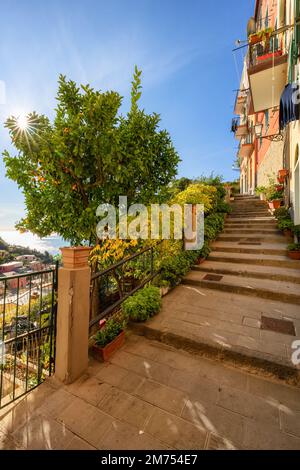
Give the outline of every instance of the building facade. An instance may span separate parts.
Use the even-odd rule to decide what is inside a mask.
[[[234,109],[236,116],[232,124],[232,130],[239,141],[238,157],[240,168],[240,186],[242,194],[254,194],[256,188],[269,185],[271,181],[276,182],[279,171],[284,169],[288,170],[285,182],[285,204],[291,208],[295,224],[300,224],[300,171],[299,167],[300,125],[298,108],[291,101],[297,94],[300,68],[299,63],[300,39],[300,0],[256,0],[254,15],[248,22],[247,29],[248,41],[240,87],[237,93]]]

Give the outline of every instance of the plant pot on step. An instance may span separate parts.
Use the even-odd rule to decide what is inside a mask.
[[[291,229],[284,229],[283,232],[284,236],[289,239],[291,239],[293,237],[293,233]]]
[[[117,337],[112,341],[105,346],[103,347],[97,346],[95,343],[92,347],[92,356],[97,360],[104,361],[108,361],[116,351],[122,347],[125,341],[125,331],[121,331]]]
[[[276,210],[276,209],[280,208],[282,199],[275,199],[271,201],[268,201],[269,208],[272,210]]]
[[[300,260],[300,250],[298,251],[289,251],[288,253],[288,257],[289,255],[290,259],[295,260]]]
[[[285,177],[282,177],[278,176],[277,179],[278,183],[282,185],[283,185],[285,181]]]

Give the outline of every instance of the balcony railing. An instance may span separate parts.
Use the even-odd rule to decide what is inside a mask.
[[[248,121],[246,117],[241,117],[239,118],[234,118],[232,119],[231,130],[235,135],[235,138],[239,139],[244,136],[248,134],[249,130],[248,125]]]
[[[250,90],[238,90],[236,94],[236,96],[234,108],[234,113],[237,114],[242,114],[245,104],[246,104],[249,91]]]
[[[249,58],[248,67],[254,67],[260,64],[268,65],[271,67],[273,62],[278,58],[286,54],[284,39],[284,33],[274,33],[265,35],[263,40],[257,39],[257,43],[253,35],[250,43],[249,54]]]

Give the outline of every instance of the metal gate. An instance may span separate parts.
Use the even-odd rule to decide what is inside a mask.
[[[57,291],[58,265],[52,269],[27,273],[13,276],[2,274],[0,278],[0,409],[19,398],[40,384],[54,372],[55,362]]]

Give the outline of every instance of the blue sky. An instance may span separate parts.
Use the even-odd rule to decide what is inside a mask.
[[[217,0],[208,2],[200,0],[53,0],[48,3],[35,0],[11,0],[1,5],[0,30],[0,79],[6,83],[6,105],[0,105],[0,153],[6,148],[10,149],[9,138],[2,124],[8,115],[35,110],[53,117],[58,76],[61,72],[79,83],[91,83],[96,89],[117,89],[124,97],[123,112],[128,109],[130,83],[135,63],[143,70],[143,94],[140,104],[149,112],[155,111],[161,114],[163,126],[171,133],[174,144],[182,159],[178,175],[191,177],[213,172],[223,174],[226,180],[238,177],[231,169],[236,151],[236,143],[229,131],[234,99],[234,90],[239,87],[238,76],[232,51],[236,39],[245,39],[247,19],[253,14],[254,0]],[[24,211],[22,194],[14,183],[5,178],[5,168],[0,160],[0,229],[12,227]],[[237,68],[241,71],[242,58],[240,52],[237,56]]]

